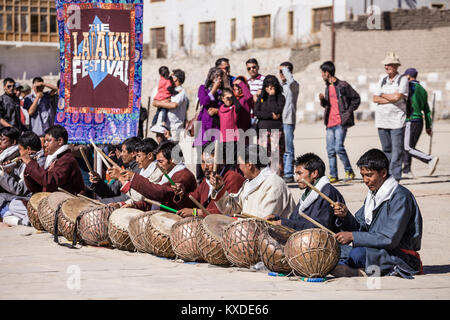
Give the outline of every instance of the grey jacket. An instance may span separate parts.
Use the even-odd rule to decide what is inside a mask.
[[[283,89],[283,93],[286,100],[282,115],[283,124],[290,124],[295,126],[296,120],[297,103],[299,92],[299,83],[294,79],[292,74],[287,67],[281,68],[287,82],[281,83]]]
[[[407,278],[417,274],[420,270],[420,260],[414,256],[401,251],[400,249],[419,251],[421,247],[422,229],[422,218],[420,210],[416,201],[413,195],[409,190],[399,184],[391,196],[391,197],[380,205],[373,213],[373,219],[370,225],[366,225],[364,213],[364,206],[356,212],[355,217],[349,214],[342,220],[337,223],[345,231],[353,231],[353,247],[366,247],[366,273],[371,274],[375,271],[370,266],[376,266],[380,268],[381,275],[392,274],[397,274]]]

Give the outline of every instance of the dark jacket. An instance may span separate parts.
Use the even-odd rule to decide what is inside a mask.
[[[340,230],[336,225],[336,217],[334,214],[334,210],[326,200],[319,196],[303,213],[304,213],[334,232],[338,232]],[[316,228],[316,226],[298,214],[299,212],[300,202],[291,214],[288,219],[285,218],[281,218],[282,225],[292,228],[299,231],[305,229]],[[336,188],[330,184],[326,184],[321,191],[335,202],[345,203],[344,198]]]
[[[391,197],[380,205],[373,213],[373,219],[370,225],[365,223],[364,206],[356,212],[355,217],[349,213],[343,220],[339,219],[337,225],[341,224],[342,231],[352,231],[353,237],[353,247],[366,247],[366,273],[370,274],[374,271],[370,267],[375,265],[380,268],[381,275],[385,275],[395,271],[402,275],[412,276],[420,271],[420,260],[414,256],[399,250],[404,249],[414,251],[419,251],[421,247],[422,229],[422,218],[420,210],[414,197],[410,191],[399,184],[391,196]]]
[[[254,111],[254,115],[258,120],[258,129],[282,129],[283,125],[282,118],[283,109],[285,105],[285,99],[284,95],[280,93],[281,94],[271,96],[269,95],[265,101],[259,96],[255,105]],[[280,115],[280,117],[278,120],[274,120],[272,113]]]
[[[19,98],[14,95],[10,96],[4,93],[0,98],[0,117],[7,121],[7,122],[21,131],[25,129],[20,120],[20,102]]]
[[[354,111],[357,110],[360,104],[360,97],[358,93],[347,82],[340,80],[336,78],[336,82],[334,83],[338,100],[339,111],[341,119],[341,126],[344,128],[348,128],[354,125]],[[325,98],[321,102],[321,106],[325,108],[324,113],[324,122],[326,126],[328,123],[331,105],[329,99],[329,93],[328,82],[325,91]]]

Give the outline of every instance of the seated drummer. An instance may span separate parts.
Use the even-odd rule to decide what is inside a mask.
[[[47,152],[47,157],[44,166],[40,167],[37,161],[31,158],[29,153],[21,154],[21,159],[26,165],[24,173],[24,177],[27,188],[33,193],[40,192],[52,192],[57,191],[59,187],[71,193],[76,194],[83,192],[85,187],[80,169],[76,160],[72,154],[71,150],[68,144],[68,134],[65,128],[59,125],[55,125],[45,130],[45,139],[44,147]]]
[[[177,143],[170,141],[163,141],[155,151],[157,163],[173,182],[181,184],[187,193],[193,192],[197,186],[195,177],[184,165],[182,152]],[[123,170],[120,178],[124,186],[121,192],[127,192],[132,189],[139,193],[147,199],[158,201],[162,204],[175,209],[181,209],[174,200],[175,194],[174,190],[171,186],[171,183],[167,177],[163,176],[159,183],[155,183],[151,182],[146,178],[134,172]],[[151,205],[143,201],[139,201],[125,207],[134,207],[146,211],[151,210]],[[153,206],[153,210],[157,210],[160,208]]]
[[[250,214],[262,218],[270,214],[274,214],[283,217],[288,217],[295,207],[295,203],[292,195],[283,179],[270,169],[266,148],[258,145],[248,145],[243,149],[238,151],[238,160],[239,168],[246,179],[239,191],[236,193],[230,193],[226,190],[224,178],[219,175],[210,178],[210,183],[215,187],[211,196],[220,212],[226,215],[230,215],[244,213]]]
[[[389,162],[386,156],[380,149],[370,149],[357,162],[363,180],[369,190],[363,206],[354,215],[350,214],[345,204],[339,203],[335,206],[335,215],[339,218],[337,222],[344,231],[337,234],[336,238],[341,244],[341,261],[332,273],[335,277],[344,276],[355,276],[362,275],[359,268],[363,269],[368,274],[372,274],[376,276],[391,275],[399,275],[405,278],[411,278],[414,274],[422,274],[422,265],[420,257],[417,251],[421,248],[422,228],[422,218],[420,210],[413,194],[407,189],[398,183],[393,176],[389,174]],[[353,247],[348,246],[351,242]]]
[[[309,188],[302,180],[303,179],[316,187],[320,191],[334,201],[345,203],[343,197],[337,189],[331,185],[327,176],[325,176],[325,164],[320,157],[312,153],[307,153],[295,159],[295,170],[296,178],[299,188],[304,191],[298,204],[288,218],[278,217],[272,214],[265,217],[266,220],[272,221],[276,224],[286,226],[298,230],[302,230],[317,227],[298,213],[303,212],[327,228],[335,232],[340,230],[335,223],[337,218],[334,213],[334,208],[323,198],[315,191]]]
[[[221,214],[214,201],[211,197],[214,188],[209,180],[213,171],[215,151],[215,142],[211,142],[203,147],[201,167],[204,173],[204,178],[198,187],[188,195],[192,196],[212,214]],[[241,187],[245,180],[245,178],[231,168],[235,164],[228,165],[222,163],[226,161],[218,161],[217,168],[217,174],[223,177],[224,189],[229,193],[237,193]],[[175,201],[178,205],[184,207],[177,214],[183,217],[195,216],[206,216],[207,214],[200,209],[191,201],[181,185],[177,184],[174,188],[176,194]],[[222,148],[223,152],[219,152],[220,158],[218,159],[226,159],[225,154],[225,149],[224,144],[220,143],[218,148]],[[195,213],[193,208],[196,208]]]
[[[1,149],[0,158],[0,163],[4,164],[10,161],[19,156],[19,152],[17,142],[20,135],[20,131],[14,127],[5,127],[0,129],[0,151]]]

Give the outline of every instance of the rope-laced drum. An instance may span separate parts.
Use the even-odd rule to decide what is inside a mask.
[[[107,205],[103,206],[100,206],[80,212],[78,228],[82,240],[90,245],[97,246],[111,246],[111,241],[108,234],[108,230],[109,218],[111,214],[115,209],[114,207]]]
[[[198,247],[197,240],[197,230],[203,219],[203,217],[189,217],[181,220],[173,225],[171,231],[171,236],[170,238],[173,250],[177,256],[186,261],[191,261],[191,262],[203,260],[202,255]]]
[[[285,250],[285,254],[288,262],[291,267],[302,276],[310,278],[324,278],[328,273],[334,269],[338,262],[340,254],[340,249],[339,244],[332,234],[321,229],[317,228],[313,228],[296,232],[290,237],[286,243]]]
[[[137,251],[147,253],[151,253],[151,250],[145,238],[145,234],[150,215],[151,215],[159,211],[149,211],[141,214],[132,218],[131,219],[128,228],[129,235],[131,240]]]
[[[55,215],[61,204],[65,201],[69,199],[73,199],[75,197],[62,192],[53,192],[47,197],[43,199],[39,202],[38,209],[38,213],[39,219],[44,229],[54,235],[54,229]]]
[[[145,233],[145,238],[149,246],[151,253],[161,257],[174,258],[175,254],[172,248],[171,241],[170,242],[171,229],[174,224],[182,219],[181,217],[173,213],[162,211],[158,211],[151,215],[148,222]]]
[[[134,251],[136,250],[133,244],[129,235],[128,228],[131,219],[143,213],[143,211],[137,209],[129,208],[120,208],[113,211],[109,218],[108,233],[110,239],[113,245],[119,250]]]
[[[197,233],[197,244],[203,258],[209,263],[215,265],[229,265],[230,263],[225,254],[222,244],[222,234],[225,227],[236,221],[236,220],[228,216],[216,214],[206,216],[198,226]]]
[[[58,229],[61,233],[67,240],[72,241],[77,217],[79,216],[82,211],[87,210],[98,207],[98,205],[88,200],[80,198],[72,198],[74,199],[69,199],[63,202],[59,211],[58,212]],[[80,238],[79,230],[77,230],[78,234],[78,238]]]
[[[258,239],[261,233],[267,225],[267,223],[258,219],[251,218],[236,221],[226,227],[223,232],[222,241],[225,254],[228,260],[234,265],[240,267],[246,267],[248,268],[260,261]]]
[[[29,219],[33,227],[38,230],[43,231],[45,230],[44,226],[41,223],[39,219],[38,212],[38,206],[40,201],[47,197],[52,193],[48,192],[39,192],[32,195],[27,204],[27,211]]]
[[[287,274],[293,269],[289,265],[285,256],[284,249],[286,243],[288,239],[292,234],[296,232],[295,230],[290,228],[281,226],[274,225],[270,225],[261,232],[258,242],[261,259],[265,266],[271,271]]]

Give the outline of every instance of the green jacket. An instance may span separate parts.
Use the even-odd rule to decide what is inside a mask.
[[[417,119],[423,119],[422,110],[425,117],[426,128],[431,128],[432,121],[431,120],[431,112],[428,103],[428,99],[426,90],[416,81],[412,81],[409,83],[410,87],[410,91],[412,94],[411,98],[412,114],[405,121],[409,121]]]

